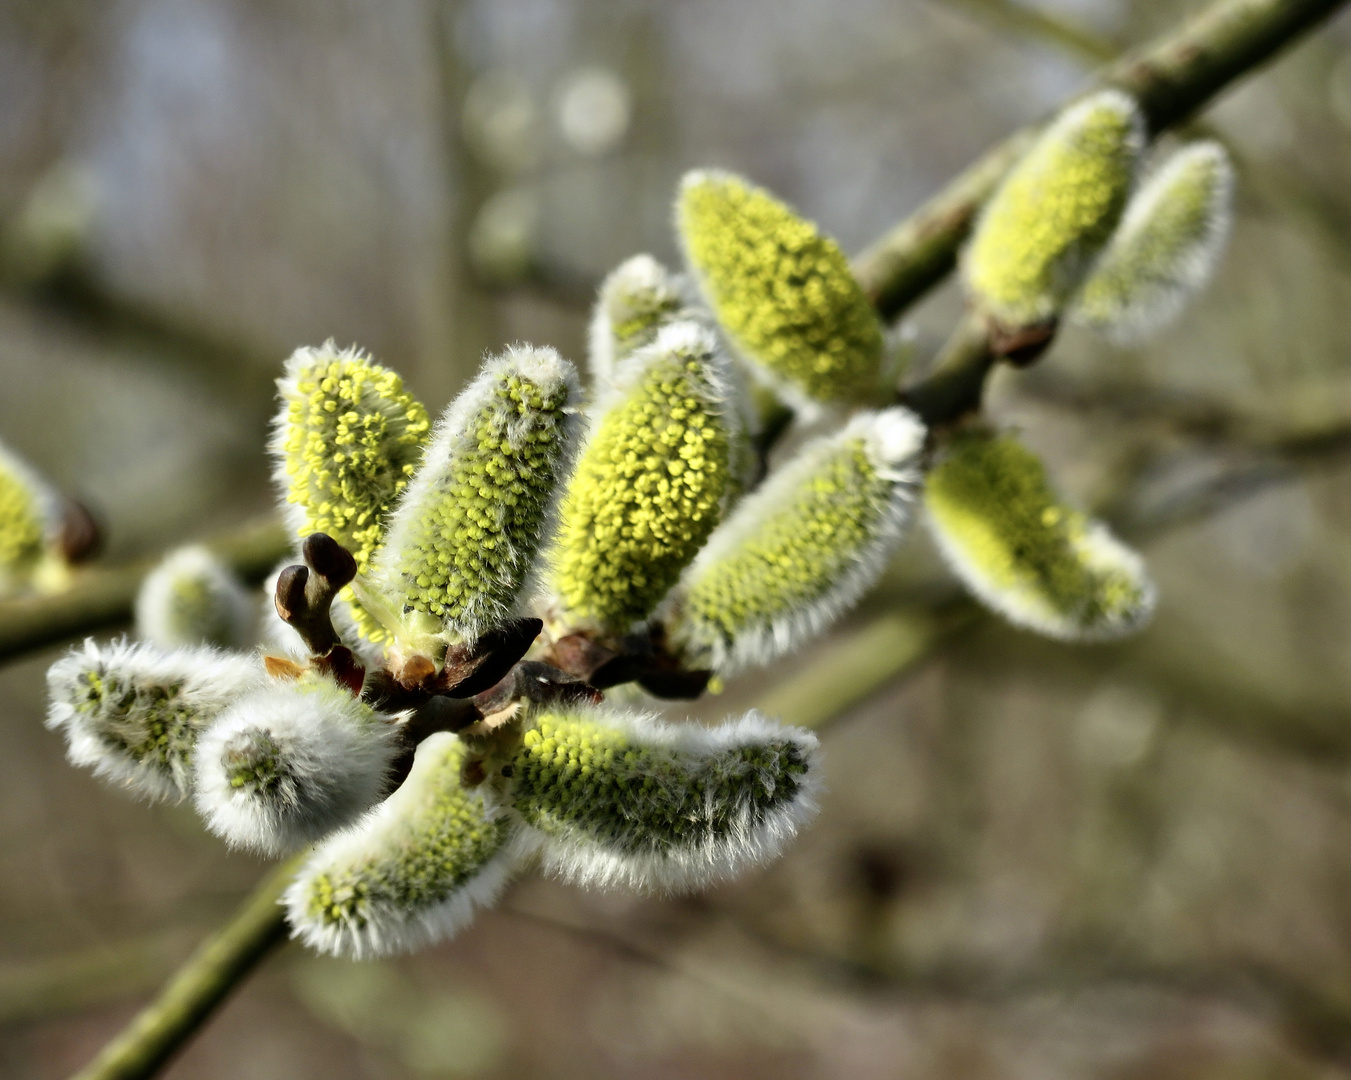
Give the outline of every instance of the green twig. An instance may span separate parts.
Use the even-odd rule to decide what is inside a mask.
[[[933,366],[922,381],[902,392],[898,398],[930,426],[951,422],[980,408],[986,379],[996,360],[986,320],[975,312],[968,310],[934,361]]]
[[[1257,67],[1341,6],[1342,0],[1218,0],[1174,32],[1104,68],[1093,81],[1093,89],[1114,86],[1136,96],[1153,133],[1184,120],[1241,75]],[[884,317],[893,318],[954,269],[957,252],[979,208],[1036,135],[1037,124],[1017,132],[985,154],[912,215],[864,251],[854,262],[854,272]]]
[[[1153,129],[1165,128],[1198,108],[1230,81],[1265,60],[1340,5],[1341,0],[1220,0],[1172,35],[1106,69],[1097,84],[1118,86],[1137,96]],[[226,994],[284,936],[284,922],[276,902],[294,866],[288,864],[275,871],[227,926],[205,944],[161,993],[77,1080],[131,1080],[150,1076],[195,1031]],[[948,272],[977,209],[1033,137],[1034,127],[1013,135],[972,166],[917,213],[864,253],[854,265],[861,281],[883,315],[894,316]],[[962,622],[954,616],[928,623],[894,612],[863,626],[851,643],[825,651],[811,678],[805,672],[764,703],[792,722],[818,727],[918,662]],[[63,619],[36,620],[48,642],[126,617],[140,574],[135,574],[97,603],[90,601],[82,624],[73,605]],[[27,642],[23,635],[0,636],[0,656],[21,651]],[[6,606],[0,608],[0,632],[5,625]]]
[[[151,1003],[72,1080],[132,1080],[153,1075],[190,1037],[217,1006],[257,963],[287,937],[284,913],[278,901],[299,866],[302,855],[275,868],[245,901],[234,916],[199,948]]]
[[[814,660],[759,701],[760,709],[789,723],[819,731],[934,655],[964,631],[980,624],[988,616],[969,600],[945,600],[934,604],[884,611],[839,634],[817,652]],[[284,937],[284,918],[276,902],[296,865],[293,861],[277,869],[243,905],[235,917],[184,964],[177,976],[96,1061],[73,1080],[140,1080],[151,1075],[195,1030],[235,983],[240,980]],[[1308,739],[1295,732],[1295,743]],[[1324,742],[1313,749],[1326,750]]]

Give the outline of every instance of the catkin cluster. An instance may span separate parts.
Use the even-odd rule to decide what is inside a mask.
[[[816,737],[753,712],[710,729],[605,700],[604,689],[627,681],[657,695],[688,696],[717,676],[800,651],[859,600],[897,554],[920,507],[947,562],[974,595],[1015,624],[1068,641],[1118,636],[1143,626],[1156,600],[1140,558],[1057,494],[1042,462],[1012,435],[970,415],[918,415],[898,403],[882,327],[836,244],[770,194],[726,172],[695,172],[681,184],[674,212],[686,266],[674,272],[644,254],[624,262],[601,286],[590,327],[588,389],[555,350],[516,344],[488,361],[435,425],[396,375],[356,349],[302,348],[285,365],[271,446],[279,500],[305,562],[274,572],[264,623],[251,635],[252,605],[229,570],[203,548],[174,552],[147,580],[136,610],[141,642],[85,643],[51,667],[49,724],[65,734],[71,759],[148,798],[191,798],[209,828],[230,843],[270,854],[314,845],[284,899],[293,933],[317,950],[360,958],[411,949],[453,934],[531,864],[587,886],[670,891],[699,887],[776,857],[814,812],[822,774]],[[1205,280],[1222,245],[1233,178],[1222,150],[1210,143],[1186,147],[1137,182],[1143,127],[1131,99],[1113,91],[1088,97],[1053,121],[988,203],[962,262],[969,303],[988,360],[1028,330],[1044,346],[1064,317],[1120,338],[1162,324]],[[0,586],[30,578],[50,547],[51,500],[25,467],[0,452]]]

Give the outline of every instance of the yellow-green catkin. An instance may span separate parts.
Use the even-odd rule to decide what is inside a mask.
[[[1128,205],[1120,225],[1069,310],[1072,319],[1123,343],[1140,339],[1168,323],[1211,276],[1228,236],[1234,180],[1228,154],[1219,144],[1210,141],[1191,144],[1172,155],[1152,176],[1148,177]]]
[[[726,364],[709,329],[689,321],[665,326],[653,344],[635,354],[618,372],[614,387],[602,402],[561,507],[558,536],[549,558],[559,617],[565,623],[590,625],[620,635],[651,613],[718,524],[734,485],[732,460],[738,436],[738,416]]]
[[[638,349],[651,344],[661,326],[675,318],[683,307],[680,280],[650,255],[640,254],[627,259],[607,277],[600,287],[589,330],[589,358],[593,382],[603,386],[613,375],[615,366]]]
[[[364,820],[321,843],[288,890],[284,899],[293,935],[323,953],[358,958],[405,952],[450,936],[469,921],[477,907],[493,903],[515,864],[509,846],[513,826],[507,818],[490,819],[481,796],[461,785],[465,746],[452,734],[440,731],[419,744],[411,773],[399,788]]]
[[[877,387],[884,349],[881,325],[837,244],[769,193],[730,173],[696,170],[683,179],[676,206],[677,231],[698,286],[735,349],[795,405],[854,400],[868,397]]]
[[[875,581],[906,534],[920,482],[919,457],[926,430],[908,410],[894,409],[858,415],[842,432],[807,444],[739,505],[692,564],[664,610],[669,632],[694,667],[709,664],[724,674],[753,663],[764,663],[795,650],[850,608]]]
[[[1143,142],[1143,122],[1134,101],[1118,91],[1102,91],[1070,107],[1053,122],[1007,176],[982,213],[964,261],[966,284],[980,307],[1002,325],[1012,328],[1036,326],[1057,317],[1115,228],[1128,198]]]
[[[353,347],[339,352],[331,341],[320,348],[301,348],[292,355],[278,384],[281,406],[275,421],[271,447],[275,462],[274,473],[287,523],[298,539],[319,531],[330,535],[354,555],[359,571],[366,571],[383,538],[387,515],[419,465],[431,426],[425,409],[404,387],[401,378]],[[354,601],[352,611],[361,631],[373,640],[383,640],[386,631]]]
[[[507,798],[540,847],[545,869],[587,885],[670,891],[702,885],[773,857],[815,809],[813,793],[817,783],[817,740],[808,732],[779,725],[754,712],[712,730],[696,724],[668,725],[650,716],[600,708],[544,711],[532,719],[512,763]]]
[[[0,443],[0,597],[17,594],[39,583],[44,567],[57,558],[50,542],[55,516],[55,496],[24,461]]]
[[[421,634],[453,642],[470,640],[512,613],[546,531],[554,498],[570,466],[578,393],[575,369],[552,349],[516,346],[486,363],[478,375],[446,411],[427,450],[425,460],[390,519],[387,542],[377,560],[373,583],[398,620],[397,638],[415,647]]]
[[[972,428],[955,436],[926,480],[925,503],[933,535],[951,567],[979,599],[1014,623],[1053,637],[1071,640],[1109,639],[1140,629],[1152,613],[1156,595],[1139,557],[1114,538],[1103,525],[1064,504],[1051,488],[1042,461],[1012,437]]]

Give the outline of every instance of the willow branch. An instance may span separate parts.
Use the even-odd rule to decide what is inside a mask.
[[[1097,76],[1094,86],[1116,86],[1136,96],[1153,130],[1158,131],[1186,118],[1233,80],[1267,60],[1342,4],[1343,0],[1218,0],[1174,33],[1109,65]],[[854,271],[883,316],[894,317],[954,268],[956,253],[980,206],[1036,134],[1036,125],[1016,133],[978,160],[915,213],[858,256]],[[110,570],[86,570],[67,591],[51,596],[0,603],[0,660],[129,620],[136,589],[149,567],[140,565]],[[219,550],[231,562],[240,551],[236,568],[258,579],[287,549],[279,532],[274,534],[275,547],[243,535],[223,542]],[[244,550],[255,544],[252,557]]]
[[[151,1076],[179,1049],[229,993],[258,962],[287,937],[281,896],[300,864],[303,855],[276,867],[244,902],[232,919],[206,940],[158,995],[74,1080],[131,1080]]]
[[[932,658],[964,632],[980,625],[989,617],[970,600],[949,598],[882,611],[838,635],[818,650],[814,658],[757,703],[762,710],[788,723],[819,731]],[[284,916],[276,902],[296,866],[293,861],[277,869],[242,906],[236,916],[183,965],[176,977],[99,1058],[73,1080],[140,1080],[151,1075],[196,1030],[232,987],[284,939]],[[1308,741],[1304,733],[1284,731],[1279,745],[1299,747]],[[1334,745],[1319,742],[1312,749],[1320,753],[1345,751],[1345,739]],[[1319,443],[1324,451],[1345,451],[1345,435],[1333,444]],[[1154,534],[1180,523],[1176,516]]]
[[[0,662],[85,634],[126,623],[131,619],[134,602],[142,580],[156,564],[154,559],[119,567],[92,567],[78,571],[70,585],[60,592],[0,602]],[[280,558],[291,552],[290,541],[279,525],[256,523],[208,543],[209,547],[247,581],[261,581]]]
[[[1237,78],[1259,66],[1341,6],[1342,0],[1218,0],[1172,33],[1106,66],[1095,78],[1091,88],[1115,87],[1135,96],[1154,134],[1187,118]],[[1021,129],[981,157],[917,211],[869,247],[854,261],[854,272],[883,316],[892,319],[949,273],[980,206],[1035,137],[1040,124]]]
[[[1261,63],[1339,6],[1341,0],[1221,0],[1167,38],[1108,67],[1097,83],[1120,87],[1136,96],[1155,131],[1187,116],[1240,74]],[[284,937],[285,923],[277,901],[295,867],[287,863],[272,873],[232,920],[191,958],[162,992],[75,1080],[134,1080],[152,1075],[196,1030],[231,990]],[[894,611],[872,621],[762,703],[791,722],[818,728],[921,661],[974,616],[967,606],[921,616]],[[882,314],[894,316],[948,272],[977,209],[1036,132],[1029,127],[999,145],[859,259],[855,269]],[[0,657],[127,618],[142,571],[130,569],[98,591],[85,586],[86,602],[48,613],[52,598],[33,606],[26,630],[15,631],[14,604],[0,606]],[[273,547],[263,569],[287,549],[284,538],[275,530]],[[970,367],[970,356],[952,367]]]

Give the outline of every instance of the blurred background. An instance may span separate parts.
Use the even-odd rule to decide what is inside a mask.
[[[1144,549],[1163,596],[1154,626],[1125,644],[1072,648],[1021,634],[960,606],[924,535],[913,538],[876,597],[821,651],[856,664],[870,649],[912,649],[909,671],[861,701],[844,669],[816,689],[851,704],[824,728],[829,788],[820,819],[777,865],[695,898],[609,898],[528,876],[457,941],[404,960],[350,965],[285,949],[253,978],[168,1071],[173,1078],[675,1077],[818,1078],[1313,1078],[1351,1074],[1351,14],[1225,96],[1202,123],[1231,149],[1240,171],[1237,227],[1216,282],[1149,348],[1125,351],[1069,331],[1033,372],[999,375],[990,407],[1046,456],[1058,481]],[[271,501],[262,446],[280,362],[295,346],[332,339],[368,347],[438,410],[488,350],[517,339],[551,344],[581,362],[590,292],[607,269],[635,250],[674,260],[668,205],[681,172],[702,164],[734,168],[776,191],[857,252],[992,142],[1075,91],[1098,62],[1175,24],[1190,0],[0,0],[0,437],[103,517],[113,561],[147,554],[266,515]],[[42,729],[46,652],[0,670],[0,1075],[57,1078],[82,1065],[259,878],[263,866],[204,835],[191,809],[137,805],[64,763],[60,739]],[[918,369],[950,328],[961,303],[951,282],[910,313]],[[765,698],[803,665],[795,660],[697,706],[706,719]],[[920,639],[877,631],[879,616],[946,612]]]

